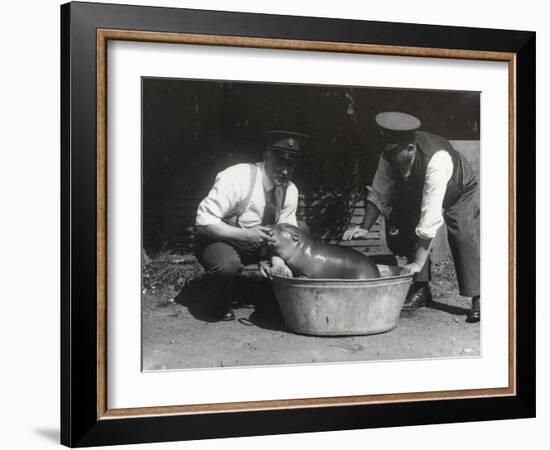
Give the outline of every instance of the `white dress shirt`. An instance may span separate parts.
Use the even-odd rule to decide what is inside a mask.
[[[248,205],[243,205],[249,192],[251,180],[250,164],[239,164],[231,166],[218,173],[214,184],[209,193],[200,203],[197,210],[196,225],[203,226],[219,223],[224,219],[228,219],[242,211],[238,221],[239,227],[248,228],[261,224],[266,202],[266,193],[275,187],[266,175],[263,161],[254,164],[255,165],[257,175]],[[296,212],[298,204],[298,189],[291,181],[287,188],[285,199],[282,206],[278,223],[286,223],[296,226]]]
[[[433,155],[427,166],[422,196],[420,220],[415,229],[416,235],[423,239],[433,239],[443,222],[442,208],[447,186],[453,172],[453,162],[448,152],[441,150]],[[387,216],[390,211],[389,204],[393,190],[397,181],[389,164],[384,158],[380,158],[378,168],[371,186],[367,187],[368,191],[367,200],[375,205],[381,213]]]

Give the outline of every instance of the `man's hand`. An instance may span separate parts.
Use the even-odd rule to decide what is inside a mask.
[[[403,270],[407,270],[411,273],[416,273],[420,272],[426,263],[431,247],[432,239],[424,239],[418,238],[416,244],[416,249],[415,256],[413,262],[403,266]]]
[[[275,241],[271,236],[271,228],[263,226],[256,226],[246,229],[242,229],[242,233],[238,240],[243,243],[244,243],[253,248],[258,248],[267,243]]]
[[[288,267],[282,258],[274,256],[272,259],[272,268],[271,270],[272,274],[281,277],[293,278],[292,270]]]
[[[367,238],[368,234],[368,230],[366,230],[357,225],[346,230],[343,235],[342,240],[347,241],[345,240],[359,239],[363,239]]]
[[[220,222],[214,224],[196,227],[200,233],[213,240],[226,241],[240,247],[255,250],[274,240],[271,236],[272,232],[271,227],[259,226],[248,228],[242,228],[228,224],[224,222]]]
[[[273,275],[281,277],[292,278],[293,276],[291,269],[285,264],[284,260],[278,257],[273,257],[271,265],[270,265],[265,262],[259,262],[259,269],[261,273],[265,278],[272,279]]]
[[[407,264],[406,265],[402,267],[404,271],[406,271],[409,273],[417,273],[421,271],[423,269],[422,268],[418,263],[414,262],[413,263]]]

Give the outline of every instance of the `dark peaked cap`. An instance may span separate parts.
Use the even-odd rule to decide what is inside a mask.
[[[420,127],[421,123],[419,119],[409,114],[398,112],[381,112],[376,117],[376,121],[380,128],[384,141],[385,151],[397,147],[399,144],[409,142],[414,139],[414,132]]]
[[[266,149],[276,152],[281,156],[290,159],[297,159],[300,155],[301,149],[308,138],[307,135],[295,132],[279,130],[270,130],[262,133],[262,140]]]

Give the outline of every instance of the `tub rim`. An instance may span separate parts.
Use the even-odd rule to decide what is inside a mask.
[[[388,281],[399,280],[412,280],[415,274],[411,272],[406,273],[402,273],[399,275],[394,275],[386,277],[359,279],[326,278],[315,278],[283,277],[273,274],[271,280],[288,284],[304,283],[312,285],[316,283],[324,284],[322,283],[333,284],[342,283],[347,285],[358,284],[362,285],[366,283],[371,284]],[[400,269],[403,272],[407,270],[400,266],[376,264],[378,268]]]

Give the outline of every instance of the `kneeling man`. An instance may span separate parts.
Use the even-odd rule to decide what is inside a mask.
[[[216,292],[217,310],[213,312],[222,320],[234,320],[234,314],[231,308],[233,282],[238,275],[242,266],[258,262],[265,257],[266,245],[271,239],[269,226],[280,223],[286,223],[297,226],[296,213],[298,202],[298,188],[291,182],[306,135],[285,131],[268,131],[263,134],[263,161],[252,164],[239,164],[231,166],[217,174],[215,182],[209,193],[198,206],[196,224],[200,237],[196,255],[211,281],[211,285]],[[271,260],[271,271],[290,276],[290,271],[281,258],[274,256]]]

